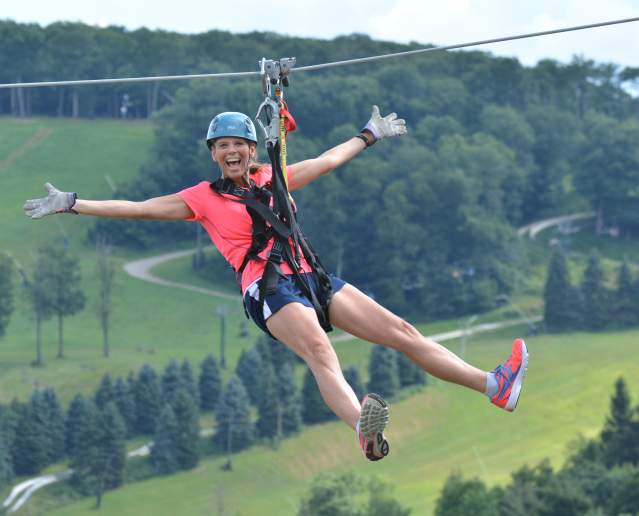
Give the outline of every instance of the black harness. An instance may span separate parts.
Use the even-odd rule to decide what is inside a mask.
[[[299,227],[284,178],[279,159],[279,143],[267,147],[272,164],[272,175],[271,188],[258,186],[251,179],[249,189],[239,187],[230,180],[221,178],[209,185],[216,193],[234,196],[233,201],[244,204],[252,220],[252,243],[236,273],[239,280],[249,260],[261,260],[258,254],[265,249],[270,241],[274,238],[274,243],[269,253],[266,266],[259,286],[259,300],[262,305],[265,297],[275,293],[279,279],[283,274],[280,267],[282,262],[286,262],[294,274],[295,280],[315,310],[321,327],[327,332],[332,330],[329,318],[329,306],[332,295],[332,291],[330,279],[315,252]],[[317,294],[301,272],[301,255],[305,258],[318,285]],[[271,199],[274,205],[271,209]]]

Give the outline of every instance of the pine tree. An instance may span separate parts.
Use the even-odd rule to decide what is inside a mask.
[[[91,428],[92,428],[91,418],[95,417],[94,410],[94,406],[91,401],[86,398],[81,394],[77,394],[70,403],[67,413],[66,424],[66,449],[69,457],[74,457],[77,453],[78,448],[82,446],[83,433],[88,421]]]
[[[639,288],[634,282],[628,261],[624,259],[619,269],[617,284],[617,288],[615,292],[612,314],[613,320],[622,327],[632,326],[639,323]]]
[[[94,401],[96,405],[99,409],[103,409],[107,404],[115,400],[115,392],[111,375],[107,373],[103,376],[100,384],[94,396]]]
[[[201,410],[214,410],[217,404],[222,388],[222,383],[221,376],[217,361],[213,355],[209,354],[201,363],[201,370],[199,380],[199,392],[200,406]]]
[[[119,412],[124,421],[128,437],[135,435],[136,429],[136,411],[134,395],[130,390],[129,384],[119,377],[118,376],[114,389],[115,402]]]
[[[600,258],[597,252],[593,251],[590,255],[588,260],[588,264],[583,277],[581,285],[582,303],[582,320],[585,327],[590,330],[599,330],[604,328],[608,324],[609,318],[609,294],[604,284],[604,276]]]
[[[322,397],[316,382],[315,378],[310,369],[307,369],[304,376],[304,381],[302,391],[302,418],[304,423],[311,424],[319,423],[335,419],[336,417],[332,410],[327,406]]]
[[[413,385],[425,385],[427,382],[426,372],[411,360],[403,353],[397,352],[398,373],[400,382],[400,387],[402,388]]]
[[[551,331],[558,331],[574,329],[578,328],[580,323],[580,298],[578,293],[571,285],[567,263],[564,253],[560,248],[556,248],[550,261],[544,291],[544,322],[547,329]]]
[[[141,369],[135,384],[134,396],[135,400],[137,419],[136,428],[139,433],[146,434],[154,434],[156,422],[159,415],[161,404],[161,398],[160,389],[156,372],[151,366],[145,364]]]
[[[355,393],[356,397],[361,401],[366,393],[362,383],[360,377],[358,369],[354,366],[348,366],[344,371],[344,376],[346,380],[349,384]]]
[[[151,449],[151,460],[154,470],[157,474],[166,475],[172,474],[178,470],[178,466],[175,454],[175,444],[177,431],[177,424],[174,412],[170,404],[165,403],[159,418]]]
[[[32,424],[43,441],[46,457],[45,463],[42,465],[45,466],[51,463],[51,459],[54,455],[52,436],[49,432],[48,423],[48,407],[42,390],[34,390],[30,398],[29,402]]]
[[[50,439],[49,456],[49,462],[53,463],[62,459],[66,453],[66,423],[64,413],[55,391],[53,388],[47,388],[42,391],[43,402],[46,412],[46,426],[45,431]]]
[[[237,375],[233,375],[229,381],[220,398],[216,411],[216,418],[217,426],[213,441],[217,448],[228,453],[232,453],[243,449],[252,444],[254,437],[254,425],[251,419],[251,412],[250,401],[246,389]]]
[[[171,403],[172,405],[178,390],[182,387],[182,383],[179,366],[176,360],[171,360],[168,365],[167,365],[161,378],[162,403]]]
[[[632,408],[626,382],[620,377],[615,384],[615,392],[611,399],[610,415],[606,419],[601,435],[601,440],[604,451],[604,457],[608,466],[639,463],[639,423],[636,412]]]
[[[73,475],[71,481],[72,485],[81,493],[87,495],[92,495],[98,493],[100,477],[96,473],[95,465],[100,459],[96,443],[99,431],[99,417],[98,410],[93,402],[78,393],[70,405],[67,420],[67,442],[70,460],[70,465],[73,470]]]
[[[278,397],[278,393],[277,378],[273,367],[269,361],[263,365],[261,374],[262,388],[257,406],[258,408],[258,419],[256,423],[256,427],[257,435],[262,438],[273,438],[282,434],[281,429],[282,415]]]
[[[178,390],[175,396],[173,404],[174,412],[177,425],[177,431],[174,442],[175,456],[177,464],[180,469],[191,469],[198,465],[199,459],[199,423],[197,407],[192,397],[184,387]]]
[[[296,386],[293,367],[291,363],[287,362],[282,365],[277,371],[278,381],[278,393],[281,418],[281,430],[285,436],[298,432],[301,428],[302,424],[301,406]]]
[[[43,428],[30,403],[21,408],[15,431],[12,449],[11,448],[13,468],[16,475],[33,475],[39,473],[41,469],[47,465],[48,459],[48,441],[47,437],[43,432]]]
[[[14,294],[12,276],[13,278],[13,264],[10,258],[4,254],[0,254],[0,337],[4,336],[12,313],[14,309]]]
[[[374,346],[370,354],[368,391],[379,394],[386,398],[391,398],[399,391],[400,385],[398,372],[397,353],[392,349],[381,346]]]
[[[187,359],[184,359],[180,366],[180,376],[182,385],[193,399],[197,408],[199,405],[199,395],[198,388],[196,384],[193,372],[193,369],[190,363]]]
[[[258,405],[261,396],[262,384],[261,372],[264,366],[264,362],[258,346],[257,345],[247,351],[243,351],[238,361],[236,368],[236,374],[241,380],[249,396],[250,401],[254,406]],[[261,346],[264,349],[265,344]]]
[[[0,426],[0,489],[1,489],[8,485],[13,479],[14,475],[10,448],[8,440],[3,426]]]
[[[97,421],[98,425],[95,444],[97,448],[96,460],[92,467],[99,479],[99,487],[104,490],[117,488],[124,483],[124,472],[126,461],[126,445],[125,441],[126,431],[125,423],[120,415],[114,402],[109,402],[98,414]]]

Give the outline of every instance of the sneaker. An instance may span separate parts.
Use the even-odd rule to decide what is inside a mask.
[[[526,345],[523,339],[518,338],[513,341],[512,351],[510,356],[505,363],[499,366],[492,371],[498,383],[498,389],[496,394],[492,396],[491,402],[499,407],[511,412],[516,408],[520,394],[528,363],[528,354]]]
[[[389,420],[389,411],[388,406],[381,396],[374,394],[368,394],[363,398],[359,422],[359,439],[361,448],[368,459],[372,461],[376,461],[385,457],[389,452],[389,445],[383,434],[383,432]]]

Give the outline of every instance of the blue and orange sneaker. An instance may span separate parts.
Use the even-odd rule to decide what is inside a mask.
[[[376,461],[385,457],[389,452],[389,445],[383,434],[383,432],[389,420],[389,409],[387,404],[380,395],[370,393],[364,396],[358,425],[359,430],[358,435],[361,448],[368,459],[372,461]]]
[[[510,412],[514,411],[517,405],[528,364],[528,353],[526,345],[523,339],[518,338],[513,341],[512,351],[510,356],[505,363],[495,368],[492,372],[497,382],[498,386],[497,392],[490,398],[492,403]]]

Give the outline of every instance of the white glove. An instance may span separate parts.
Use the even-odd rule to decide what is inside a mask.
[[[367,130],[372,134],[376,141],[388,137],[400,136],[407,133],[406,123],[404,119],[398,119],[396,113],[391,113],[385,117],[381,117],[378,106],[373,105],[371,117],[363,130]]]
[[[61,192],[49,183],[46,183],[44,186],[49,196],[44,198],[27,200],[23,207],[26,215],[33,219],[39,219],[45,216],[57,213],[73,213],[78,214],[72,208],[75,204],[77,198],[77,194],[72,192]]]

